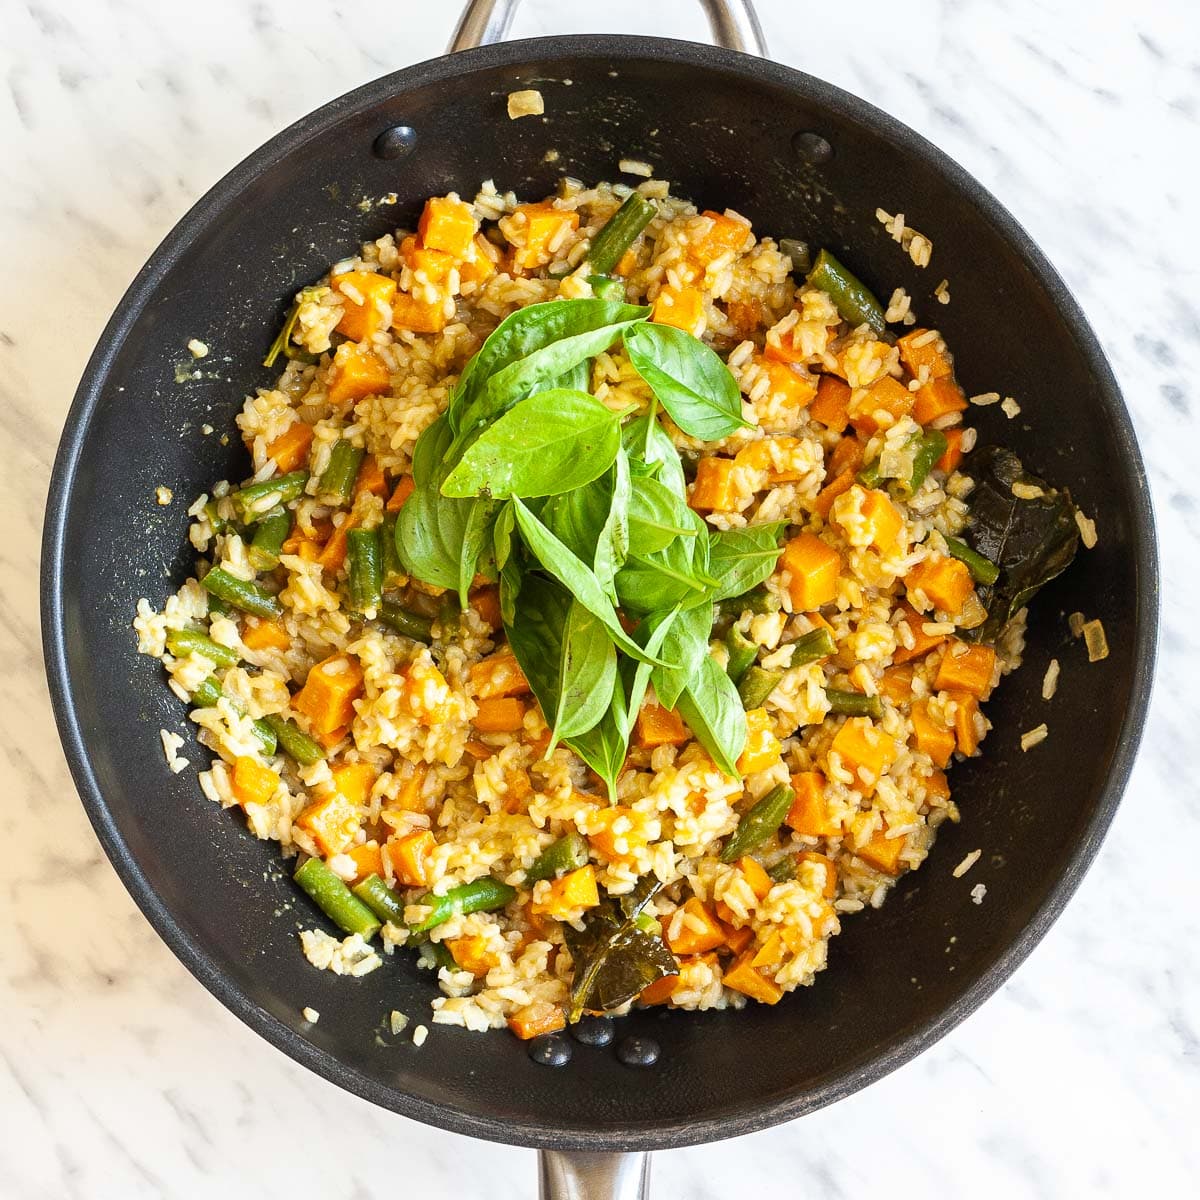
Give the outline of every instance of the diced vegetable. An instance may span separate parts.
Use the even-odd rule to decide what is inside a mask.
[[[832,299],[842,318],[855,327],[865,323],[878,334],[882,334],[886,326],[883,309],[871,291],[831,254],[823,248],[819,253],[807,278],[808,283],[826,292]]]
[[[816,396],[818,384],[806,371],[795,365],[757,356],[754,361],[763,369],[769,381],[768,395],[777,402],[796,410],[807,408]]]
[[[282,614],[282,606],[276,597],[259,584],[236,577],[223,568],[215,568],[207,573],[201,581],[206,591],[239,610],[264,618],[273,618]]]
[[[477,978],[484,978],[492,968],[500,965],[501,960],[499,955],[490,945],[488,939],[481,935],[468,935],[452,939],[447,939],[443,942],[449,949],[458,968],[467,971]]]
[[[926,368],[928,378],[939,378],[951,375],[953,370],[944,341],[933,331],[921,328],[916,328],[896,340],[902,363],[913,377],[918,377],[922,367]]]
[[[309,451],[314,437],[313,427],[303,421],[296,420],[267,446],[267,457],[273,460],[281,473],[289,473],[301,468],[307,463]]]
[[[526,883],[531,884],[536,881],[555,878],[564,873],[580,868],[587,863],[588,855],[587,843],[576,831],[562,836],[545,849],[531,865],[526,873]]]
[[[975,718],[979,711],[979,703],[977,697],[966,691],[950,693],[956,705],[955,716],[955,735],[958,750],[966,757],[971,757],[978,751],[980,736],[976,726]]]
[[[349,803],[359,808],[365,808],[378,775],[374,767],[368,763],[359,762],[355,763],[342,763],[330,769],[334,787]]]
[[[386,364],[373,350],[347,341],[335,352],[327,383],[326,394],[330,404],[339,406],[388,391],[390,384],[390,373]]]
[[[513,1034],[523,1040],[528,1040],[563,1029],[567,1023],[562,1007],[543,1000],[538,1000],[512,1013],[507,1020],[508,1027]]]
[[[595,869],[591,864],[587,864],[549,883],[547,895],[542,901],[534,900],[530,911],[535,915],[546,915],[558,920],[564,920],[578,909],[596,907],[600,902],[595,876]]]
[[[947,444],[946,450],[935,464],[935,469],[939,470],[948,475],[958,468],[963,461],[964,455],[962,444],[965,431],[962,426],[954,426],[943,431]]]
[[[249,803],[262,804],[268,803],[281,783],[280,775],[251,756],[238,756],[235,761],[231,779],[231,789],[235,797],[244,808]]]
[[[743,876],[758,900],[764,899],[770,892],[773,882],[759,862],[748,855],[744,855],[738,861],[737,865]]]
[[[705,457],[698,462],[695,481],[688,497],[689,507],[702,512],[727,512],[733,510],[735,497],[733,481],[734,460],[716,457]]]
[[[303,766],[311,765],[325,757],[325,753],[321,746],[301,730],[295,723],[277,714],[270,714],[263,719],[277,737],[279,746],[297,762]]]
[[[361,696],[363,689],[363,673],[357,659],[342,653],[336,653],[311,667],[303,688],[293,697],[292,706],[306,718],[314,735],[329,734],[350,724],[354,717],[354,701]]]
[[[683,918],[678,923],[680,927],[676,936],[672,937],[670,931],[677,923],[674,918],[668,919],[663,941],[676,956],[702,953],[716,949],[725,943],[725,933],[709,908],[693,895],[683,905]]]
[[[378,873],[374,873],[359,881],[352,889],[353,895],[366,905],[381,921],[403,926],[405,903],[402,897],[385,883]]]
[[[388,513],[395,513],[399,512],[404,503],[413,492],[415,487],[412,475],[404,475],[398,480],[385,508]]]
[[[355,480],[366,455],[365,450],[344,439],[339,439],[331,450],[327,466],[318,483],[318,495],[332,503],[339,505],[346,505],[352,497]]]
[[[637,192],[633,192],[626,198],[618,209],[594,237],[589,248],[588,261],[592,271],[599,275],[610,275],[616,269],[622,258],[655,215],[657,211],[655,204]]]
[[[331,855],[343,852],[353,844],[362,819],[360,811],[349,799],[336,791],[314,801],[301,811],[295,819],[295,825],[309,833],[324,855]]]
[[[826,698],[829,704],[829,712],[836,715],[862,716],[878,719],[882,716],[882,703],[878,695],[867,695],[858,692],[832,689],[826,689]]]
[[[913,418],[920,424],[926,425],[935,420],[950,413],[965,411],[968,406],[966,398],[958,384],[949,376],[933,378],[916,391],[912,411]]]
[[[459,259],[467,257],[478,228],[470,206],[456,197],[431,197],[426,203],[418,224],[418,235],[423,246],[431,250],[441,251]]]
[[[660,705],[644,704],[639,712],[636,723],[636,741],[643,749],[650,749],[662,745],[681,745],[687,742],[691,736],[678,714],[673,710],[664,709]]]
[[[833,837],[841,834],[841,825],[830,818],[825,798],[826,778],[821,772],[811,770],[796,773],[791,776],[794,798],[785,818],[786,824],[798,834],[814,837]]]
[[[837,592],[837,582],[843,564],[839,553],[815,534],[804,532],[787,542],[782,553],[781,565],[789,574],[788,588],[794,610],[801,611],[815,610],[835,599]]]
[[[240,715],[245,711],[241,703],[225,694],[216,676],[210,676],[198,684],[192,694],[192,700],[197,707],[204,708],[215,707],[221,699],[225,699],[232,709]],[[269,757],[275,753],[277,746],[276,734],[266,720],[255,720],[252,724],[252,731],[262,750],[263,754]]]
[[[336,330],[356,343],[385,328],[386,318],[380,306],[389,307],[396,293],[397,283],[389,277],[375,272],[351,271],[330,275],[330,287],[342,295],[343,313]],[[351,298],[350,291],[357,293],[361,300]]]
[[[820,378],[816,396],[809,408],[809,415],[815,420],[836,432],[843,432],[849,424],[849,406],[852,394],[849,385],[843,380],[832,374],[823,374]]]
[[[689,248],[689,257],[698,264],[706,266],[728,254],[737,254],[744,248],[751,233],[751,227],[745,222],[713,210],[705,210],[700,215],[711,222],[707,231],[692,238]]]
[[[429,861],[437,845],[434,836],[429,830],[420,830],[388,841],[385,847],[395,877],[400,884],[410,887],[424,886],[429,883]]]
[[[906,602],[899,606],[904,615],[904,620],[911,632],[914,642],[912,648],[906,648],[898,641],[896,650],[893,656],[893,662],[899,664],[909,662],[924,655],[935,646],[945,640],[945,634],[928,634],[923,630],[926,623],[935,623],[932,619],[932,614],[928,617],[919,614]]]
[[[931,715],[929,701],[925,700],[913,705],[910,719],[913,727],[916,747],[920,752],[927,754],[937,767],[945,768],[955,747],[955,735],[952,731]]]
[[[782,671],[768,669],[753,665],[746,671],[738,684],[738,692],[744,708],[748,712],[762,707],[784,677]]]
[[[306,470],[296,470],[287,474],[277,476],[246,486],[233,495],[233,502],[242,521],[248,524],[260,519],[262,515],[299,498],[303,493],[309,476]]]
[[[793,788],[778,784],[769,791],[745,813],[741,817],[738,825],[724,847],[720,861],[728,863],[733,862],[756,849],[775,835],[787,816],[795,797]]]
[[[962,561],[945,556],[931,555],[911,569],[905,579],[905,586],[909,593],[920,590],[936,610],[953,615],[959,614],[974,588],[969,569]]]
[[[355,479],[352,491],[353,497],[366,492],[382,497],[388,496],[389,490],[387,478],[374,455],[367,453],[364,458]]]
[[[277,507],[261,517],[255,527],[254,535],[247,550],[247,556],[250,563],[257,571],[269,571],[278,565],[282,547],[288,536],[291,525],[291,517],[283,507]]]
[[[906,841],[905,837],[891,838],[886,837],[886,828],[875,833],[869,842],[855,849],[857,856],[874,868],[892,876],[899,875],[905,869],[900,862],[900,857],[904,849]]]
[[[996,583],[999,576],[999,567],[973,549],[964,542],[946,535],[945,540],[949,554],[966,565],[973,579],[978,583],[990,586]]]
[[[193,653],[200,654],[217,666],[230,667],[237,665],[239,658],[237,651],[217,643],[205,634],[196,630],[186,629],[168,630],[166,637],[166,645],[170,653],[177,658],[183,658]]]
[[[471,666],[469,675],[472,692],[481,699],[529,694],[530,685],[511,649],[506,646],[489,657]]]
[[[375,915],[324,862],[317,858],[309,858],[294,872],[294,879],[332,921],[346,933],[357,934],[368,940],[377,932],[381,924]]]
[[[813,508],[822,518],[827,519],[835,499],[854,486],[856,479],[855,473],[851,470],[846,470],[829,481],[818,494],[813,503]]]
[[[686,286],[676,288],[666,284],[659,292],[653,303],[651,319],[656,322],[673,326],[698,337],[704,326],[705,318],[703,295],[698,289]]]
[[[383,599],[378,610],[378,618],[396,632],[417,641],[428,644],[432,641],[432,619],[409,611],[397,602],[389,599]]]
[[[885,375],[863,391],[856,394],[849,407],[849,419],[855,430],[866,437],[892,425],[912,411],[914,404],[913,394],[907,387],[891,376]]]
[[[352,885],[356,885],[372,875],[378,876],[382,869],[382,851],[378,841],[370,840],[351,847],[346,852],[347,856],[355,863],[355,877]]]
[[[437,333],[443,330],[447,322],[447,317],[443,301],[439,298],[431,300],[404,292],[398,292],[393,303],[393,329],[415,333]]]
[[[247,648],[253,650],[273,649],[286,650],[291,646],[291,639],[283,625],[277,620],[266,620],[255,618],[248,618],[243,624],[240,637]]]
[[[359,613],[373,613],[378,611],[382,600],[382,550],[379,529],[368,530],[356,528],[347,535],[349,566],[349,593],[351,605]]]
[[[836,894],[838,879],[838,870],[834,861],[827,856],[815,851],[803,851],[798,856],[799,864],[814,863],[823,869],[824,877],[822,892],[824,898],[830,899]]]
[[[822,625],[797,638],[791,643],[792,649],[790,664],[793,667],[809,664],[830,656],[836,653],[836,644],[831,631],[827,626]]]
[[[873,725],[868,717],[851,717],[839,729],[832,742],[830,752],[839,756],[843,766],[854,777],[851,786],[861,791],[871,791],[878,780],[897,757],[899,751],[894,739]],[[866,778],[859,772],[866,772]]]
[[[526,705],[521,699],[509,696],[481,699],[477,703],[477,711],[473,721],[475,728],[481,732],[518,732],[523,728]]]
[[[764,708],[755,708],[746,712],[747,735],[744,748],[737,762],[738,771],[743,775],[756,773],[770,768],[778,762],[782,753],[781,744],[774,734],[770,717]]]
[[[996,652],[991,646],[972,645],[956,640],[951,642],[943,656],[934,681],[934,688],[938,690],[961,690],[983,699],[990,690],[996,662]]]
[[[348,534],[360,524],[361,518],[359,514],[351,511],[332,530],[317,558],[323,570],[333,575],[338,573],[344,565],[348,554]]]
[[[776,1003],[782,998],[783,992],[777,983],[752,965],[754,950],[751,946],[724,974],[722,980],[724,985],[757,1001],[771,1005]]]

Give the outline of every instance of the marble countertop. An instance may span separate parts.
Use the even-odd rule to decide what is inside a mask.
[[[283,125],[365,80],[442,52],[457,6],[392,0],[214,0],[186,7],[152,0],[9,0],[0,50],[0,254],[9,284],[0,303],[0,504],[7,533],[0,548],[0,659],[8,665],[0,749],[0,829],[6,854],[0,885],[0,1195],[15,1197],[294,1197],[299,1172],[279,1168],[264,1148],[293,1147],[311,1195],[345,1198],[393,1194],[509,1200],[533,1194],[533,1154],[432,1130],[377,1109],[299,1068],[245,1028],[184,971],[133,906],[101,852],[76,798],[54,731],[41,665],[36,598],[38,542],[54,445],[86,357],[125,286],[164,233],[213,181]],[[1200,350],[1200,170],[1200,29],[1193,0],[1094,6],[1084,18],[1075,0],[952,3],[918,0],[901,6],[910,36],[890,34],[895,4],[815,5],[759,0],[772,53],[864,96],[937,142],[1000,197],[1045,249],[1086,309],[1125,387],[1151,473],[1165,567],[1161,664],[1143,755],[1103,851],[1071,906],[1015,978],[978,1013],[924,1056],[857,1096],[801,1122],[738,1141],[657,1156],[655,1196],[709,1199],[779,1191],[832,1199],[882,1185],[894,1196],[1096,1197],[1192,1193],[1200,1170],[1200,918],[1193,894],[1200,830],[1200,788],[1177,759],[1195,735],[1200,647],[1193,607],[1200,590],[1200,489],[1193,446],[1200,433],[1200,392],[1191,384]],[[602,28],[700,38],[703,26],[692,0],[605,3]],[[595,30],[582,4],[529,0],[517,20],[516,36]]]

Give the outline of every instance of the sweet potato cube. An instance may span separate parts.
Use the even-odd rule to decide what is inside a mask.
[[[864,489],[860,508],[865,530],[869,533],[871,546],[883,555],[898,553],[904,546],[904,517],[883,491],[878,489]]]
[[[822,894],[824,898],[829,899],[833,897],[836,892],[838,879],[838,871],[835,862],[826,855],[813,851],[803,851],[797,856],[801,863],[814,863],[823,869],[824,875],[822,886]]]
[[[371,350],[351,343],[345,343],[336,350],[327,381],[327,397],[330,403],[338,406],[357,401],[367,396],[385,393],[390,388],[390,373],[382,359]]]
[[[784,436],[763,438],[749,443],[736,453],[734,462],[737,467],[764,472],[770,485],[800,481],[802,473],[790,466],[781,464],[800,447],[799,439]]]
[[[850,422],[859,433],[869,436],[883,428],[888,428],[914,409],[913,393],[903,384],[891,376],[885,375],[867,388],[853,394],[849,407]]]
[[[689,257],[699,264],[706,266],[729,253],[739,254],[745,246],[751,234],[751,227],[743,221],[711,210],[706,210],[699,215],[712,222],[707,231],[693,237],[689,247]]]
[[[965,431],[961,425],[942,430],[947,442],[947,449],[934,465],[936,469],[941,471],[948,475],[959,467],[963,459],[964,455],[962,444]]]
[[[848,435],[841,438],[831,452],[826,463],[826,477],[831,478],[846,472],[857,473],[863,465],[865,453],[865,442],[857,436]]]
[[[349,271],[330,276],[330,287],[342,295],[343,313],[336,330],[356,343],[385,328],[385,316],[380,306],[390,306],[397,290],[396,282],[388,276],[366,271]]]
[[[693,895],[683,905],[681,920],[673,916],[666,921],[664,932],[664,940],[672,952],[677,955],[698,954],[717,949],[725,943],[725,934],[719,922],[709,908]],[[671,937],[671,931],[678,924],[680,929]]]
[[[859,790],[870,790],[899,754],[895,740],[881,730],[875,727],[869,718],[857,717],[848,719],[837,732],[831,745],[831,752],[838,753],[844,767],[855,777],[852,786]],[[865,772],[870,782],[863,778],[861,772]]]
[[[590,863],[553,881],[549,884],[545,898],[540,902],[535,900],[531,905],[531,913],[535,915],[546,915],[558,920],[564,920],[577,909],[594,907],[600,904],[594,866]]]
[[[527,1040],[563,1029],[566,1023],[565,1016],[561,1007],[544,1000],[537,1000],[513,1013],[507,1020],[508,1027],[519,1039]]]
[[[576,211],[561,210],[548,203],[519,205],[515,211],[525,215],[524,244],[513,246],[513,264],[520,270],[530,270],[548,264],[562,248],[567,233],[579,227],[579,215]]]
[[[909,648],[898,642],[892,661],[897,664],[907,663],[921,657],[934,647],[946,639],[944,634],[929,634],[924,631],[924,625],[928,623],[936,623],[931,620],[932,614],[928,617],[920,614],[906,602],[900,606],[904,616],[904,621],[911,633],[914,640],[913,646]]]
[[[960,613],[973,589],[973,583],[968,567],[959,560],[946,556],[931,555],[911,569],[904,580],[907,591],[921,590],[936,610],[953,615]]]
[[[653,303],[651,319],[655,322],[670,325],[697,336],[704,329],[705,317],[703,295],[698,289],[686,286],[678,288],[666,285],[659,292]]]
[[[639,995],[639,1002],[644,1005],[651,1006],[664,1004],[668,1003],[671,997],[678,988],[680,981],[679,974],[662,976],[646,987]]]
[[[773,929],[762,946],[756,948],[749,964],[754,968],[776,968],[784,959],[788,951],[781,932]]]
[[[597,812],[594,819],[600,823],[601,827],[588,834],[588,841],[593,848],[610,860],[627,857],[648,846],[648,815],[624,805],[614,805]]]
[[[876,832],[869,842],[855,850],[858,857],[875,869],[893,876],[899,875],[905,869],[899,860],[907,841],[905,837],[887,838],[885,829]]]
[[[769,382],[768,393],[776,402],[798,410],[808,407],[816,396],[818,385],[814,378],[802,369],[792,364],[776,361],[757,355],[754,360],[765,372]]]
[[[389,513],[397,513],[415,489],[415,482],[411,475],[403,475],[398,480],[385,506],[385,510]]]
[[[832,547],[815,534],[804,532],[788,541],[781,556],[781,565],[789,574],[788,588],[794,611],[815,610],[835,599],[837,592],[837,582],[842,566],[841,556]]]
[[[470,594],[469,601],[471,607],[483,622],[494,632],[499,631],[502,626],[502,619],[498,588],[493,585],[476,589]]]
[[[809,413],[812,418],[835,432],[843,432],[849,424],[849,407],[852,393],[848,383],[834,375],[824,374],[820,378],[815,399],[811,403]]]
[[[473,723],[476,729],[485,733],[518,732],[523,729],[526,706],[523,700],[512,696],[480,699],[477,704],[477,710]]]
[[[878,684],[880,694],[896,706],[906,705],[911,699],[914,673],[914,667],[908,663],[891,666],[883,672]]]
[[[668,710],[657,704],[643,704],[637,717],[635,737],[638,745],[643,748],[650,749],[662,745],[681,745],[687,742],[691,736],[678,714],[673,710]]]
[[[429,862],[436,845],[433,833],[428,830],[420,830],[388,841],[386,849],[396,880],[403,886],[412,887],[425,886],[430,883]]]
[[[331,769],[333,785],[349,802],[357,807],[365,807],[378,776],[374,768],[368,763],[341,763]]]
[[[836,476],[822,488],[813,502],[813,509],[824,519],[828,519],[834,500],[855,485],[856,480],[855,471],[847,470]]]
[[[763,308],[758,300],[727,299],[725,303],[726,314],[739,341],[750,338],[758,328],[763,318]]]
[[[291,639],[281,623],[275,620],[267,620],[259,618],[245,617],[240,635],[243,642],[249,649],[258,650],[269,648],[285,650],[291,646]]]
[[[481,935],[469,935],[446,940],[444,944],[448,947],[458,967],[469,972],[477,978],[484,978],[493,967],[500,965],[500,957],[491,947],[488,939]]]
[[[506,646],[487,658],[471,666],[470,679],[472,691],[481,700],[529,694],[530,686],[511,649]]]
[[[393,303],[393,329],[420,333],[437,333],[443,330],[447,322],[445,307],[441,297],[431,300],[420,298],[406,292],[398,292]]]
[[[362,518],[356,513],[352,512],[338,525],[334,527],[330,535],[321,549],[317,559],[323,569],[331,574],[337,574],[345,564],[348,550],[348,532],[360,524]]]
[[[951,794],[946,773],[941,770],[935,770],[927,779],[925,784],[927,797],[945,800],[949,800]]]
[[[988,646],[971,644],[954,640],[942,658],[934,683],[935,690],[961,690],[983,699],[990,690],[996,659],[996,651]]]
[[[754,952],[752,947],[744,953],[725,973],[723,977],[724,985],[754,1000],[772,1005],[782,999],[783,991],[775,981],[769,978],[751,964]]]
[[[400,251],[405,263],[419,278],[419,282],[428,284],[440,289],[448,282],[451,271],[458,265],[454,256],[442,251],[423,246],[413,236],[402,240]]]
[[[465,289],[469,287],[474,288],[488,280],[496,272],[500,257],[500,250],[481,234],[477,234],[473,240],[474,257],[463,260],[459,266],[460,285]]]
[[[710,457],[699,460],[695,481],[690,492],[688,503],[695,511],[729,512],[735,508],[733,480],[734,460],[716,457]]]
[[[979,703],[976,696],[967,691],[950,693],[956,704],[955,717],[955,737],[958,750],[966,757],[972,757],[979,749],[980,738],[976,727],[975,718],[979,710]]]
[[[354,703],[363,693],[363,673],[357,659],[342,653],[336,653],[310,668],[304,687],[293,698],[293,708],[307,718],[310,729],[314,734],[327,734],[351,723],[355,714]]]
[[[913,418],[920,424],[925,425],[946,414],[965,411],[969,405],[962,390],[952,377],[946,376],[932,379],[917,390],[912,407]]]
[[[765,899],[774,884],[763,867],[754,859],[747,855],[738,860],[737,865],[758,900]]]
[[[361,823],[360,811],[339,792],[334,792],[312,802],[302,810],[295,820],[295,824],[308,833],[325,856],[341,853],[353,845]]]
[[[349,735],[351,728],[351,722],[326,732],[312,731],[312,736],[327,752],[331,751]]]
[[[428,768],[423,764],[416,764],[411,774],[403,781],[398,790],[395,799],[390,802],[390,806],[406,811],[415,812],[424,812],[426,807],[423,795],[423,788]]]
[[[945,343],[934,331],[917,328],[897,339],[901,362],[912,376],[917,377],[922,367],[928,368],[928,378],[939,378],[951,375],[953,370]]]
[[[306,463],[314,435],[313,427],[302,420],[296,420],[267,446],[267,456],[275,462],[279,472],[285,474],[297,470]]]
[[[238,756],[235,761],[231,779],[231,789],[238,803],[244,807],[249,803],[264,804],[270,800],[281,781],[279,774],[251,756]]]
[[[722,922],[722,929],[725,935],[725,948],[732,953],[735,957],[741,954],[754,939],[754,929],[750,926],[735,927],[726,922]]]
[[[431,250],[440,251],[459,259],[467,257],[478,227],[469,205],[455,197],[431,197],[426,203],[418,224],[418,233],[422,246]]]
[[[738,770],[743,776],[769,769],[778,763],[782,755],[782,747],[773,730],[770,716],[764,708],[755,708],[746,713],[747,735],[745,745],[737,761]]]
[[[374,455],[368,453],[364,458],[357,475],[353,487],[353,496],[366,492],[383,498],[388,495],[389,489],[386,477]]]
[[[355,864],[355,876],[353,882],[358,883],[370,875],[383,875],[382,851],[378,841],[370,840],[351,847],[345,852]]]
[[[931,715],[928,700],[913,705],[911,716],[916,747],[921,752],[927,754],[935,765],[940,768],[946,768],[955,747],[955,733]]]
[[[786,824],[798,834],[819,838],[837,836],[841,831],[841,825],[830,818],[825,800],[824,792],[826,781],[824,775],[818,771],[804,771],[791,775],[791,783],[795,794],[795,798],[785,820]]]

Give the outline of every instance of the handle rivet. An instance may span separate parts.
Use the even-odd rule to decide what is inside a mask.
[[[812,165],[818,165],[828,162],[834,155],[833,147],[826,139],[818,134],[807,131],[798,132],[793,138],[792,143],[794,151],[803,161]]]
[[[637,1067],[651,1067],[658,1061],[661,1051],[658,1043],[650,1038],[631,1035],[622,1040],[616,1051],[617,1059],[626,1066]]]
[[[411,126],[400,124],[387,129],[378,135],[373,144],[373,153],[381,159],[392,160],[401,158],[412,152],[417,143],[417,133]]]
[[[558,1034],[548,1034],[531,1039],[526,1052],[533,1061],[542,1065],[557,1067],[565,1066],[572,1058],[572,1046],[567,1039]]]

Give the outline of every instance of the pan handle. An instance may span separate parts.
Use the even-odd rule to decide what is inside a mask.
[[[765,41],[752,0],[700,0],[710,25],[714,42],[721,47],[768,58]],[[449,46],[450,52],[491,44],[506,39],[519,0],[469,0]]]
[[[646,1153],[569,1152],[543,1150],[539,1152],[539,1200],[649,1200],[650,1156]]]

